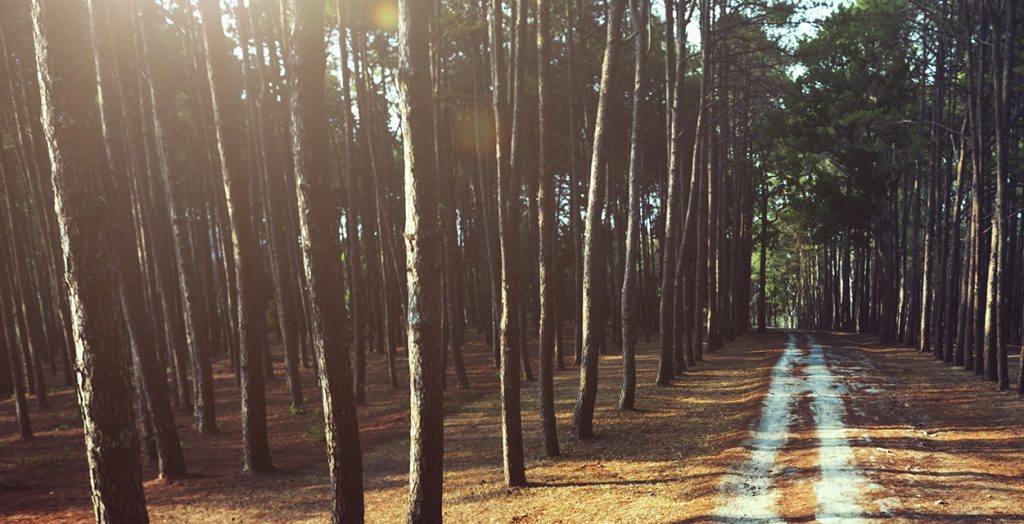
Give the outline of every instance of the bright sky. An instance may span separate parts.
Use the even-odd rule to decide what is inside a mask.
[[[796,0],[798,7],[797,19],[800,23],[790,28],[784,29],[781,37],[787,46],[795,46],[799,39],[808,35],[812,35],[816,32],[818,23],[826,18],[839,7],[853,4],[855,0]],[[700,42],[699,26],[695,16],[687,28],[687,41],[692,45],[698,46]],[[664,16],[664,0],[653,0],[652,13],[661,18]]]

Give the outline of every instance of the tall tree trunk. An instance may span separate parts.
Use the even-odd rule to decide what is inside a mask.
[[[674,372],[674,352],[673,345],[675,320],[680,316],[673,312],[675,284],[674,273],[676,252],[675,245],[677,226],[677,206],[680,177],[678,161],[676,131],[681,126],[676,109],[678,101],[674,101],[676,75],[676,53],[678,46],[676,40],[674,19],[675,11],[674,0],[665,0],[666,66],[665,82],[666,86],[666,147],[668,168],[663,201],[664,232],[661,244],[662,254],[662,275],[659,325],[661,333],[657,384],[663,386],[670,385]]]
[[[94,49],[89,23],[91,4],[85,1],[32,0],[32,17],[46,138],[49,147],[59,229],[61,235],[70,300],[76,316],[73,325],[76,348],[77,394],[82,413],[94,513],[97,522],[148,522],[132,402],[118,400],[132,399],[132,387],[128,371],[127,348],[120,311],[115,239],[106,233],[114,228],[115,213],[105,195],[113,193],[115,182],[105,154],[96,68],[91,55]]]
[[[547,142],[551,135],[551,122],[547,114],[552,102],[551,78],[549,61],[550,33],[550,10],[548,0],[536,0],[537,41],[538,129],[538,145],[539,179],[537,186],[537,226],[539,238],[539,260],[538,283],[540,312],[538,349],[539,365],[539,413],[542,441],[546,456],[555,457],[560,455],[557,432],[554,399],[553,360],[558,328],[556,305],[558,292],[556,288],[557,272],[555,265],[555,241],[558,218],[555,203],[555,174],[552,164],[552,155]]]
[[[640,153],[641,112],[646,86],[647,32],[649,0],[633,0],[631,4],[631,18],[634,31],[634,52],[635,58],[631,121],[628,184],[628,214],[621,305],[622,355],[623,375],[618,407],[622,410],[632,410],[635,404],[636,374],[637,286],[637,262],[639,248],[640,210]]]
[[[304,267],[309,285],[313,339],[318,365],[330,477],[333,495],[332,521],[336,523],[360,523],[364,518],[362,464],[355,404],[351,382],[351,370],[345,334],[345,306],[341,295],[342,269],[338,262],[341,251],[332,185],[327,169],[327,125],[324,108],[324,83],[326,64],[324,33],[324,3],[320,1],[296,1],[292,3],[295,23],[289,42],[291,50],[290,65],[294,73],[290,92],[292,148],[294,158]]]
[[[442,104],[442,91],[445,87],[444,80],[445,47],[442,43],[442,29],[439,25],[443,3],[437,0],[433,4],[434,15],[431,26],[430,61],[433,78],[433,128],[436,172],[441,189],[439,199],[442,217],[443,257],[445,319],[448,326],[446,339],[450,344],[457,383],[460,389],[469,389],[469,384],[464,363],[462,349],[466,321],[463,296],[464,282],[463,260],[458,241],[458,197],[455,168],[452,164],[449,110]]]
[[[703,43],[701,53],[702,67],[700,105],[700,119],[707,123],[697,128],[699,136],[696,140],[694,158],[700,162],[694,164],[694,181],[691,191],[696,191],[696,203],[693,207],[696,225],[694,239],[696,246],[694,257],[695,261],[692,339],[694,358],[697,362],[703,360],[704,325],[705,319],[704,309],[707,293],[707,227],[708,205],[707,193],[710,180],[711,161],[712,125],[714,114],[711,110],[712,105],[709,99],[712,95],[711,84],[714,75],[712,54],[710,1],[700,0],[700,29]]]
[[[491,183],[491,157],[487,152],[482,138],[484,131],[480,118],[473,118],[474,152],[477,163],[477,182],[475,187],[486,256],[486,279],[490,308],[490,314],[488,330],[490,335],[488,340],[492,347],[494,366],[500,368],[500,333],[499,320],[501,308],[500,297],[500,237],[496,223],[498,213],[494,197],[495,191]],[[474,46],[472,57],[473,91],[474,99],[481,99],[481,62],[483,62],[479,48],[487,46],[481,43]],[[477,4],[473,3],[473,14],[478,16]],[[488,65],[486,73],[490,74]]]
[[[985,303],[987,290],[987,274],[989,267],[985,252],[986,236],[989,228],[984,227],[983,220],[985,213],[985,195],[986,189],[982,178],[988,156],[987,107],[984,85],[986,74],[985,67],[986,47],[979,44],[977,48],[972,45],[968,45],[968,93],[971,108],[972,150],[972,205],[971,209],[972,249],[971,305],[968,314],[970,326],[967,347],[971,347],[972,368],[976,375],[982,375],[985,370],[983,344],[984,328],[983,324]],[[981,31],[976,38],[980,43],[988,38],[986,30],[988,23],[983,10],[979,25]],[[979,8],[977,4],[964,3]]]
[[[267,243],[272,276],[278,323],[285,356],[287,385],[292,409],[300,408],[303,404],[299,371],[299,355],[301,340],[299,318],[300,304],[292,252],[295,244],[293,240],[287,175],[276,146],[279,141],[270,112],[275,101],[269,88],[270,84],[265,72],[263,47],[265,36],[256,24],[254,4],[244,9],[240,1],[237,12],[239,37],[246,42],[250,33],[255,36],[256,66],[251,66],[247,50],[249,44],[243,45],[246,90],[250,93],[251,107],[249,125],[253,139],[251,143],[259,149],[258,155],[251,155],[262,167],[258,170],[263,191],[259,192],[264,211]],[[268,354],[264,364],[272,371]]]
[[[943,351],[946,361],[959,366],[963,364],[962,341],[958,340],[959,332],[959,319],[960,305],[963,301],[962,288],[962,267],[961,230],[963,197],[965,181],[964,177],[967,139],[966,135],[967,123],[966,119],[961,127],[958,157],[956,169],[954,196],[951,206],[952,217],[948,228],[951,247],[951,252],[947,262],[950,267],[946,285],[945,324],[944,346]]]
[[[394,263],[387,203],[384,197],[386,168],[380,160],[380,137],[375,136],[375,121],[377,113],[370,88],[370,76],[365,37],[365,19],[358,30],[354,32],[354,47],[357,57],[357,104],[359,120],[363,125],[363,136],[369,168],[367,190],[372,193],[367,195],[368,215],[373,218],[377,236],[371,238],[372,242],[368,242],[368,256],[374,257],[374,268],[380,291],[379,325],[383,339],[389,382],[392,387],[399,387],[397,364],[398,331],[396,310],[400,301],[396,272],[390,266]]]
[[[123,105],[120,100],[134,100],[139,97],[138,82],[124,81],[119,73],[136,69],[132,50],[137,43],[133,21],[124,5],[106,3],[94,6],[92,23],[96,37],[95,65],[99,74],[104,141],[115,184],[111,198],[115,225],[113,232],[117,247],[118,269],[120,277],[119,303],[126,322],[132,358],[142,395],[140,399],[152,428],[160,476],[181,476],[185,474],[185,462],[166,387],[165,371],[156,356],[157,332],[146,295],[139,292],[146,286],[143,271],[145,246],[136,235],[142,230],[141,215],[133,212],[132,198],[134,182],[131,177],[141,178],[144,166],[143,149],[139,141],[143,135],[141,117],[134,105]]]
[[[582,303],[582,251],[581,240],[583,227],[580,215],[580,194],[579,171],[577,164],[577,154],[579,150],[580,130],[576,117],[575,58],[575,34],[574,27],[576,22],[575,7],[575,0],[566,0],[566,90],[568,94],[568,122],[569,130],[568,145],[569,167],[569,222],[571,247],[573,256],[573,291],[571,303],[574,326],[573,348],[574,354],[574,364],[580,364],[583,342]]]
[[[408,354],[410,370],[410,437],[408,522],[442,522],[444,391],[444,341],[442,335],[442,311],[435,306],[442,303],[442,281],[436,277],[441,273],[443,237],[437,220],[439,213],[437,189],[439,175],[436,171],[430,51],[430,25],[434,8],[434,3],[414,0],[399,0],[399,63],[398,74],[405,167],[405,200],[407,209],[405,227],[409,302],[408,317]]]
[[[517,310],[518,303],[517,290],[514,285],[518,238],[518,181],[509,165],[510,131],[502,24],[502,0],[491,0],[489,27],[491,56],[491,77],[496,141],[495,154],[497,181],[498,224],[501,261],[501,306],[499,327],[500,357],[500,380],[503,470],[506,484],[512,487],[526,486],[520,405],[519,349]]]
[[[1005,254],[1004,203],[1009,164],[1010,92],[1014,48],[1016,1],[1001,2],[1000,12],[990,13],[992,24],[992,40],[993,86],[996,162],[996,177],[992,212],[991,241],[984,326],[985,376],[995,382],[1000,390],[1009,389],[1005,310],[1004,304],[1006,291],[1004,269],[1007,259]]]
[[[509,164],[510,180],[513,184],[506,195],[515,214],[510,213],[510,224],[517,224],[513,229],[516,245],[521,246],[512,256],[510,260],[503,260],[503,265],[509,265],[510,282],[517,291],[513,313],[517,336],[514,340],[521,363],[524,381],[534,381],[527,348],[528,329],[526,319],[531,297],[529,271],[524,259],[531,250],[530,220],[524,228],[519,226],[522,215],[519,204],[521,193],[528,179],[527,160],[526,100],[525,77],[527,59],[526,46],[526,27],[530,0],[516,0],[513,4],[513,38],[510,49],[509,75],[510,81],[509,99],[512,107]],[[531,217],[536,215],[527,211],[526,215]]]
[[[598,245],[602,227],[601,222],[605,209],[605,182],[604,170],[607,159],[607,148],[612,122],[610,105],[613,96],[610,92],[618,72],[619,50],[621,42],[621,26],[626,0],[615,0],[610,7],[607,29],[606,44],[600,80],[600,89],[594,131],[590,172],[590,180],[584,236],[583,311],[583,350],[580,375],[580,385],[574,409],[572,434],[574,439],[587,439],[593,437],[593,414],[597,395],[598,351],[603,338],[602,316],[597,311],[604,305],[599,303],[603,282],[594,280],[599,266],[606,263],[607,253],[602,251]]]
[[[760,251],[759,262],[759,274],[758,315],[758,333],[762,333],[766,332],[767,316],[766,306],[767,304],[767,253],[768,231],[768,203],[769,193],[767,179],[767,175],[762,175],[761,193],[760,226],[759,247]]]
[[[237,283],[239,352],[244,469],[255,473],[272,469],[267,428],[262,344],[264,323],[261,319],[264,314],[263,303],[260,298],[262,286],[262,261],[253,220],[251,181],[242,154],[245,131],[238,128],[242,123],[240,101],[228,91],[230,59],[221,22],[221,13],[217,0],[200,0],[199,5],[206,51],[206,63],[211,93],[213,122],[225,189],[233,247],[233,257]]]
[[[682,130],[684,117],[684,91],[688,54],[683,40],[676,40],[675,78],[671,83],[673,87],[672,129],[671,142],[668,146],[672,153],[669,163],[674,183],[678,186],[674,191],[673,206],[676,210],[672,228],[677,230],[674,255],[665,259],[674,259],[674,264],[665,266],[665,271],[672,274],[672,284],[664,298],[674,300],[670,307],[674,318],[669,324],[672,328],[672,374],[679,376],[690,366],[695,364],[693,350],[687,336],[691,330],[691,315],[686,315],[691,305],[692,294],[687,288],[692,279],[689,274],[693,261],[688,255],[692,252],[694,239],[692,218],[693,198],[693,156],[685,153]],[[675,7],[677,12],[674,18],[676,25],[675,34],[685,34],[693,9],[687,11],[687,2],[678,2]],[[685,158],[690,158],[691,166],[685,166]],[[702,125],[699,115],[696,130]],[[670,351],[663,345],[662,351]]]
[[[356,166],[352,144],[354,136],[351,108],[351,74],[349,68],[349,48],[347,36],[347,18],[350,14],[343,0],[338,0],[336,4],[337,20],[339,31],[339,63],[341,87],[341,101],[343,116],[342,135],[344,159],[342,165],[347,201],[347,210],[345,225],[348,254],[350,282],[349,286],[355,359],[353,390],[356,404],[363,406],[366,402],[366,390],[365,386],[366,370],[366,338],[369,301],[367,297],[370,286],[364,287],[362,265],[362,252],[358,224],[360,220],[362,208],[357,204],[360,199],[359,178],[356,173]]]

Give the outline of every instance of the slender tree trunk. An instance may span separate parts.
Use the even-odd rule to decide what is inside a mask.
[[[510,215],[510,224],[514,223],[515,244],[521,246],[508,261],[503,258],[503,266],[508,265],[512,286],[517,292],[513,313],[517,336],[517,352],[520,358],[524,381],[534,381],[527,348],[528,332],[526,318],[531,296],[529,282],[528,264],[524,263],[531,246],[530,221],[522,229],[519,225],[522,214],[519,204],[521,191],[528,183],[527,161],[526,99],[525,78],[527,58],[526,47],[526,27],[530,0],[516,0],[512,8],[513,32],[509,66],[509,98],[512,109],[511,118],[511,136],[509,160],[510,180],[513,184],[505,196],[517,202],[510,204],[515,213]],[[537,214],[527,211],[527,216],[532,217]]]
[[[46,331],[37,292],[40,288],[39,276],[33,263],[35,256],[29,236],[27,221],[29,210],[13,204],[20,198],[24,198],[25,183],[14,181],[18,188],[13,194],[11,209],[21,208],[21,212],[8,218],[12,233],[11,238],[13,245],[11,263],[14,275],[15,304],[20,311],[21,324],[18,329],[24,333],[22,348],[24,352],[23,360],[25,364],[29,390],[34,393],[38,406],[44,409],[49,408],[45,371],[42,360],[42,354],[48,346]]]
[[[566,0],[566,90],[568,94],[568,124],[569,128],[568,145],[569,169],[569,221],[573,268],[572,272],[573,292],[571,303],[574,325],[573,338],[574,364],[580,364],[583,342],[582,305],[582,254],[581,239],[583,227],[580,216],[580,187],[577,162],[578,143],[580,136],[576,113],[575,54],[575,32],[574,28],[576,21],[575,0]]]
[[[369,81],[370,75],[364,31],[365,21],[354,34],[354,47],[357,53],[357,104],[360,122],[364,122],[363,138],[370,169],[367,174],[369,181],[367,189],[372,192],[366,199],[370,208],[367,213],[375,220],[376,235],[371,246],[368,242],[368,251],[375,259],[375,269],[380,291],[379,325],[382,333],[390,386],[397,388],[400,384],[397,367],[398,325],[397,304],[400,300],[397,272],[388,267],[394,263],[387,203],[383,196],[386,168],[379,159],[379,138],[375,136],[374,122],[377,114],[371,95]]]
[[[674,0],[665,0],[666,64],[666,107],[666,145],[668,169],[663,199],[664,215],[664,233],[661,244],[662,254],[662,276],[659,326],[661,331],[657,384],[663,386],[670,385],[674,372],[674,322],[679,316],[673,311],[675,284],[674,280],[676,225],[677,206],[679,186],[679,172],[676,135],[681,123],[677,122],[676,105],[679,101],[674,101],[676,74],[676,52],[677,48],[674,19],[675,11]]]
[[[1012,72],[1012,58],[1015,51],[1014,42],[1016,1],[1011,0],[1001,3],[1001,12],[991,13],[993,43],[992,47],[994,110],[996,161],[996,176],[992,215],[990,255],[984,325],[985,377],[997,383],[998,390],[1009,390],[1009,380],[1004,299],[1006,291],[1004,269],[1007,259],[1005,252],[1004,212],[1005,187],[1008,176],[1009,151],[1010,103],[1009,91]]]
[[[108,4],[94,6],[92,22],[96,39],[95,64],[99,73],[104,139],[115,185],[111,198],[115,227],[112,232],[117,245],[118,271],[120,277],[119,304],[126,322],[132,358],[142,397],[140,402],[151,426],[160,476],[181,476],[186,473],[184,457],[166,388],[165,371],[154,352],[157,343],[156,326],[149,310],[145,294],[138,292],[146,286],[143,271],[145,246],[136,235],[142,230],[141,215],[132,212],[133,176],[139,178],[144,167],[143,148],[135,147],[142,135],[141,115],[118,101],[138,99],[138,82],[123,82],[120,71],[129,71],[134,67],[133,50],[137,43],[133,21],[124,5]]]
[[[610,7],[607,29],[606,45],[601,73],[599,97],[595,122],[590,173],[590,181],[584,237],[583,312],[584,340],[580,376],[580,384],[573,415],[573,439],[590,439],[593,435],[593,414],[597,395],[598,363],[598,350],[603,338],[603,326],[599,312],[600,288],[604,282],[594,280],[599,266],[606,263],[607,252],[602,252],[598,245],[601,228],[601,218],[605,211],[604,185],[606,181],[604,171],[607,160],[607,148],[612,122],[610,111],[612,86],[618,73],[619,49],[621,42],[621,25],[626,0],[614,0]]]
[[[240,381],[242,393],[241,409],[244,461],[244,470],[255,473],[272,470],[267,431],[262,343],[264,322],[260,320],[265,314],[260,297],[263,283],[261,265],[262,261],[253,220],[251,182],[242,154],[245,132],[236,128],[242,123],[240,100],[235,99],[227,90],[230,60],[221,23],[220,8],[216,0],[200,0],[199,4],[206,50],[206,63],[211,92],[213,122],[220,159],[234,249],[233,254],[237,285]]]
[[[515,487],[526,485],[520,406],[519,345],[516,316],[518,303],[517,290],[514,286],[518,229],[518,184],[514,171],[510,169],[508,156],[510,131],[505,64],[503,47],[502,0],[491,0],[489,28],[491,55],[491,75],[496,144],[498,221],[501,261],[501,306],[499,327],[500,335],[500,390],[501,400],[503,470],[506,484]]]
[[[436,171],[430,51],[430,27],[434,6],[432,2],[399,0],[399,62],[398,75],[405,164],[405,194],[407,210],[405,228],[409,301],[408,320],[408,351],[410,371],[410,410],[411,414],[408,519],[411,523],[442,521],[444,387],[444,341],[442,335],[442,311],[435,306],[442,303],[442,281],[436,277],[441,273],[443,238],[437,219],[439,213],[437,189],[439,175]]]
[[[463,262],[458,243],[458,196],[455,171],[450,152],[451,134],[449,130],[449,112],[442,102],[442,91],[444,87],[444,72],[445,50],[439,25],[443,3],[437,0],[433,4],[433,9],[436,13],[432,19],[430,50],[430,61],[433,77],[433,128],[436,171],[441,189],[439,199],[441,205],[445,292],[444,297],[446,326],[448,326],[446,339],[450,344],[457,383],[460,389],[469,389],[469,384],[464,363],[462,349],[466,321],[463,297],[464,279]]]
[[[954,197],[951,206],[952,215],[948,233],[950,240],[951,253],[948,259],[948,263],[950,267],[947,284],[945,311],[945,323],[944,350],[945,360],[958,366],[963,364],[962,341],[958,341],[959,331],[958,315],[963,298],[962,291],[962,267],[961,230],[965,164],[966,154],[966,137],[967,123],[966,118],[961,128],[955,184]]]
[[[482,240],[485,245],[486,281],[489,301],[488,340],[492,348],[494,366],[499,369],[501,350],[499,320],[501,308],[500,297],[500,237],[497,226],[497,217],[499,212],[496,208],[495,191],[491,183],[491,159],[482,138],[484,131],[480,118],[473,118],[474,154],[477,164],[476,196],[483,234]],[[481,86],[484,82],[481,78],[481,69],[485,69],[484,74],[490,74],[490,63],[486,60],[482,59],[480,49],[488,46],[483,42],[476,42],[472,55],[473,95],[476,100],[482,99]],[[480,16],[479,11],[486,9],[474,1],[471,12],[474,20]]]
[[[264,67],[263,33],[255,23],[257,19],[253,4],[244,10],[239,2],[237,18],[240,38],[245,42],[249,33],[255,35],[256,64],[254,68],[249,62],[247,44],[243,46],[246,86],[252,104],[249,122],[253,145],[259,148],[258,155],[251,155],[261,166],[260,173],[262,206],[264,210],[267,245],[269,250],[278,324],[285,356],[287,385],[292,409],[302,408],[303,402],[299,372],[299,354],[301,342],[299,315],[300,304],[292,252],[294,248],[289,208],[290,204],[287,175],[275,144],[279,141],[270,112],[274,101]],[[269,351],[265,360],[268,372],[266,379],[273,379]]]
[[[695,361],[703,361],[703,350],[705,313],[704,308],[707,292],[707,225],[708,207],[707,190],[710,180],[710,172],[712,164],[710,156],[712,132],[710,123],[714,121],[714,116],[709,99],[711,95],[711,84],[714,73],[711,52],[712,41],[711,36],[710,1],[700,0],[700,23],[702,39],[702,64],[700,114],[699,118],[709,123],[698,127],[699,136],[695,147],[700,147],[700,153],[695,149],[695,158],[701,162],[694,164],[694,182],[692,190],[697,192],[695,208],[695,261],[692,345]]]
[[[326,64],[324,37],[324,2],[296,0],[293,4],[295,25],[289,41],[291,49],[290,65],[294,73],[290,92],[292,148],[294,158],[304,267],[309,285],[313,339],[318,366],[333,500],[332,521],[336,523],[361,523],[364,518],[362,464],[355,404],[351,382],[351,370],[345,334],[345,306],[339,291],[342,284],[342,268],[338,262],[341,251],[332,185],[327,169],[327,125],[324,107],[324,83]]]
[[[758,333],[763,333],[766,331],[767,319],[767,313],[766,309],[767,299],[766,295],[767,291],[767,254],[768,232],[768,203],[769,191],[767,181],[767,177],[763,177],[761,200],[760,235],[759,242],[760,246],[759,267],[758,321]]]
[[[349,11],[342,0],[338,0],[336,4],[337,20],[339,31],[339,63],[341,86],[341,102],[344,121],[342,126],[343,132],[342,138],[344,159],[342,167],[347,196],[347,211],[345,224],[348,253],[350,284],[349,288],[351,309],[355,363],[353,388],[356,405],[366,405],[366,325],[369,302],[367,298],[371,286],[364,287],[362,265],[362,249],[358,228],[362,208],[358,206],[360,191],[352,145],[354,137],[351,109],[351,76],[348,63],[349,57],[349,48],[347,40],[347,18]]]
[[[687,312],[691,306],[691,294],[686,287],[692,280],[689,275],[693,261],[688,255],[692,252],[693,238],[691,209],[693,204],[693,156],[685,153],[682,130],[684,117],[683,107],[684,91],[688,54],[683,40],[676,40],[676,60],[672,99],[674,103],[672,113],[673,130],[669,147],[673,155],[669,160],[673,181],[677,186],[673,205],[676,209],[673,227],[677,230],[675,244],[674,265],[665,265],[665,271],[672,273],[672,285],[666,296],[673,300],[671,308],[674,317],[670,324],[672,328],[672,374],[681,376],[687,367],[695,364],[692,347],[687,338],[692,326]],[[685,34],[693,10],[687,11],[687,2],[680,2],[675,5],[677,12],[674,18],[676,25],[675,34]],[[691,159],[691,165],[684,169],[686,158]],[[700,129],[701,123],[699,115],[696,129]]]
[[[539,414],[542,440],[547,457],[560,456],[557,432],[554,399],[554,354],[558,328],[556,305],[558,292],[556,288],[557,272],[555,265],[555,242],[558,218],[555,202],[555,175],[547,142],[551,134],[551,122],[547,114],[552,102],[551,81],[549,58],[550,34],[550,9],[547,0],[536,0],[537,38],[538,133],[539,182],[537,186],[537,225],[539,240],[539,262],[538,281],[540,314],[538,347],[539,369]]]
[[[640,147],[641,113],[646,84],[647,34],[649,0],[633,0],[631,6],[631,19],[635,35],[634,46],[635,62],[631,119],[628,185],[628,217],[621,305],[622,357],[623,375],[618,407],[622,410],[632,410],[635,404],[636,374],[637,288],[637,272],[639,244],[640,212]]]
[[[984,247],[988,228],[984,227],[983,220],[985,213],[985,195],[986,189],[982,177],[988,156],[986,121],[987,105],[983,86],[986,76],[985,67],[986,47],[979,44],[977,48],[969,47],[973,52],[968,56],[968,95],[971,99],[972,111],[972,158],[973,162],[971,223],[973,231],[971,253],[973,270],[970,295],[971,299],[969,314],[970,323],[968,345],[971,349],[972,368],[976,375],[982,375],[985,369],[983,333],[984,310],[987,291],[986,285],[989,266]],[[977,38],[980,43],[989,37],[985,29],[988,23],[983,11],[980,22],[981,32]]]

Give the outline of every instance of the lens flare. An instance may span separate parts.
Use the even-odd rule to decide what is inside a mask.
[[[383,31],[392,32],[397,30],[398,20],[398,11],[397,0],[370,0],[369,5],[369,19],[373,28]]]
[[[475,154],[479,133],[480,146],[484,152],[495,147],[495,126],[492,112],[483,107],[471,107],[459,110],[456,116],[455,137],[455,145],[461,153],[470,156]]]

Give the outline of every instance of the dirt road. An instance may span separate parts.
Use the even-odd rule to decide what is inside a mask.
[[[721,484],[717,507],[708,520],[720,522],[769,522],[806,521],[854,523],[872,521],[1024,521],[1024,516],[1015,506],[1024,499],[1024,466],[1020,461],[1022,430],[962,410],[981,400],[950,377],[947,403],[934,402],[943,392],[929,372],[941,364],[922,362],[920,371],[901,367],[906,357],[867,345],[850,344],[850,338],[828,334],[792,333],[772,370],[768,391],[762,403],[759,421],[743,447],[749,451],[746,459],[731,466]]]

